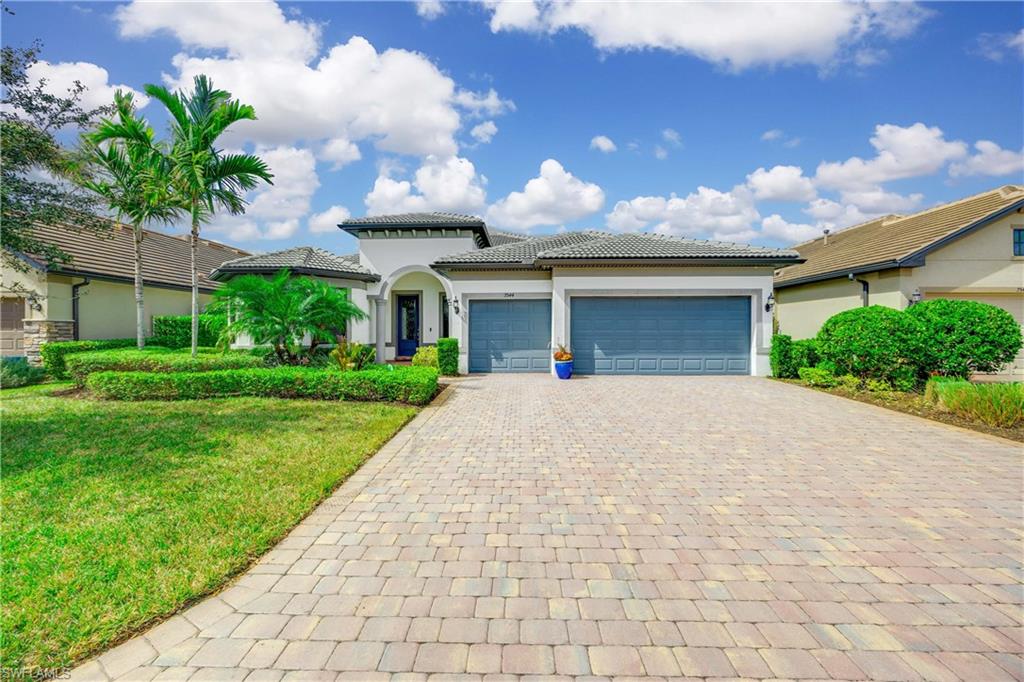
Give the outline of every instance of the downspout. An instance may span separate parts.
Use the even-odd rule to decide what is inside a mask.
[[[89,285],[92,280],[86,276],[82,282],[72,285],[71,291],[72,295],[73,340],[77,341],[80,340],[79,303],[79,295],[78,290],[82,287]]]
[[[861,284],[862,290],[861,296],[862,298],[862,306],[866,308],[869,304],[869,282],[865,280],[856,278],[852,272],[848,276],[849,281],[855,281]]]

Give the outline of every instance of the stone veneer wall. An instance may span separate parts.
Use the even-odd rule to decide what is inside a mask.
[[[41,344],[58,341],[72,341],[74,336],[74,322],[67,320],[62,321],[46,320],[24,320],[24,349],[27,360],[31,365],[42,365],[40,350]]]

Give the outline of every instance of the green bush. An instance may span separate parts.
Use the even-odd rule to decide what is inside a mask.
[[[419,405],[428,403],[437,392],[438,371],[423,367],[380,367],[361,371],[341,372],[336,370],[295,367],[275,367],[220,370],[203,372],[98,372],[88,376],[86,387],[101,398],[120,400],[151,400],[200,399],[234,396],[255,396],[289,398],[401,402]]]
[[[869,378],[866,382],[865,388],[870,392],[875,393],[890,393],[893,389],[893,385],[884,379],[879,379]]]
[[[354,342],[342,341],[330,352],[329,356],[338,369],[345,371],[358,371],[366,368],[372,364],[377,356],[374,346]]]
[[[40,383],[45,377],[46,373],[43,368],[30,365],[24,357],[2,357],[0,361],[0,388],[15,388]]]
[[[772,376],[779,378],[796,378],[798,367],[793,366],[792,348],[793,344],[792,339],[789,335],[780,334],[776,334],[772,337],[769,357]]]
[[[836,382],[839,387],[849,391],[860,391],[864,383],[859,378],[851,375],[844,375],[837,377]]]
[[[438,348],[435,346],[419,346],[416,351],[411,361],[412,366],[418,366],[438,368]]]
[[[147,344],[158,345],[170,348],[191,348],[191,315],[176,315],[174,316],[153,316],[153,339],[147,340]],[[222,333],[226,326],[226,319],[224,315],[200,314],[199,321],[198,346],[216,346]]]
[[[933,378],[926,387],[926,396],[935,401],[944,408],[965,418],[976,420],[991,426],[1010,428],[1024,422],[1024,383],[972,383],[964,380],[950,381],[937,381]]]
[[[798,370],[799,377],[802,381],[810,386],[821,387],[834,387],[837,383],[837,379],[833,372],[825,368],[819,367],[805,367]]]
[[[819,363],[820,357],[817,348],[817,342],[815,338],[792,341],[791,352],[792,365],[795,372],[804,367],[816,367]]]
[[[247,354],[234,352],[222,353],[206,350],[193,358],[188,351],[157,348],[148,348],[141,351],[134,349],[124,349],[88,352],[75,354],[66,359],[67,372],[78,386],[84,386],[89,374],[104,371],[181,372],[202,372],[216,370],[259,367],[263,364],[260,358]]]
[[[40,350],[43,365],[48,374],[55,379],[68,379],[65,357],[69,355],[84,352],[118,348],[135,347],[136,339],[130,339],[113,339],[53,342],[42,344]]]
[[[920,322],[927,341],[925,345],[927,369],[945,375],[966,378],[977,372],[994,372],[1013,360],[1022,347],[1021,328],[1010,313],[996,306],[969,300],[936,299],[915,304],[907,313]]]
[[[446,337],[438,339],[437,345],[438,359],[438,368],[441,374],[447,376],[456,376],[459,372],[459,347],[458,340],[454,338]]]
[[[882,306],[872,306],[848,310],[833,316],[825,322],[817,336],[817,347],[822,360],[836,374],[851,374],[865,380],[870,378],[886,380],[891,383],[898,378],[904,381],[908,375],[916,376],[923,371],[926,360],[923,346],[925,342],[922,326],[915,318],[903,312]]]

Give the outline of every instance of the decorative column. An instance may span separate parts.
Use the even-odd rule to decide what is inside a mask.
[[[72,341],[74,334],[74,322],[70,320],[39,320],[27,319],[23,321],[24,329],[24,349],[26,358],[29,364],[38,366],[42,364],[40,348],[45,343],[60,341]]]
[[[382,296],[375,299],[375,322],[376,330],[375,335],[376,357],[376,363],[383,363],[385,359],[386,314],[386,299]]]

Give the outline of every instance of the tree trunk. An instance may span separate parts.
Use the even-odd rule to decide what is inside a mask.
[[[141,226],[136,224],[133,228],[134,244],[134,288],[137,318],[136,325],[137,349],[143,350],[145,342],[145,314],[143,292],[142,259],[142,246],[143,232]]]
[[[194,209],[190,239],[191,273],[191,356],[196,358],[198,345],[199,313],[198,272],[197,253],[199,234],[199,219]]]

